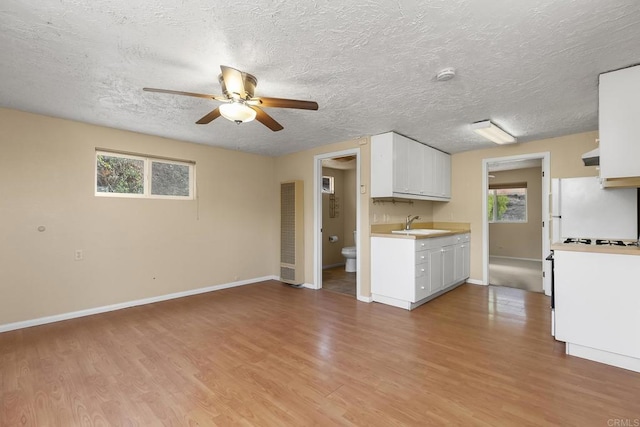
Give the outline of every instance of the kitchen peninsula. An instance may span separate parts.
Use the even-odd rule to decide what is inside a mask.
[[[372,295],[373,301],[411,310],[465,282],[469,277],[470,241],[470,230],[468,224],[450,223],[424,223],[415,225],[414,230],[407,230],[400,224],[376,225],[372,226],[371,243]]]

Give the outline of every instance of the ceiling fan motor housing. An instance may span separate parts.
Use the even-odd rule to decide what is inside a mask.
[[[244,86],[245,94],[240,94],[241,98],[246,100],[254,97],[255,89],[257,85],[257,78],[251,74],[243,72],[241,72]],[[228,92],[223,78],[223,74],[219,74],[218,79],[220,84],[224,95],[230,99],[234,99],[233,94]]]

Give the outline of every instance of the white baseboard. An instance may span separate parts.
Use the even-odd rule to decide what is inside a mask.
[[[320,289],[321,288],[316,286],[316,285],[308,283],[304,283],[302,286],[305,288],[316,290]]]
[[[357,300],[362,302],[369,303],[373,302],[373,297],[371,296],[367,297],[363,296],[357,296]]]
[[[542,259],[523,258],[519,257],[500,256],[494,255],[489,255],[490,258],[510,259],[512,260],[531,261],[542,262]]]
[[[143,305],[205,293],[270,280],[279,280],[278,276],[266,276],[262,277],[238,281],[180,292],[158,296],[109,305],[66,313],[17,322],[0,325],[0,333],[30,327],[97,314]]]
[[[411,302],[381,295],[376,294],[372,294],[373,301],[400,308],[407,310],[411,310]]]
[[[466,280],[466,283],[477,285],[481,285],[483,286],[487,285],[481,280],[475,279],[473,279],[470,278]]]
[[[640,359],[632,357],[609,352],[588,347],[572,343],[566,343],[566,354],[606,364],[633,371],[640,372]]]

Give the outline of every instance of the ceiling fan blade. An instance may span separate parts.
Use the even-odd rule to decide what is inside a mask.
[[[249,107],[256,111],[256,119],[264,125],[273,131],[279,131],[283,129],[283,126],[281,125],[265,112],[260,108],[253,106]]]
[[[238,95],[240,98],[244,99],[246,95],[243,76],[241,71],[231,67],[221,65],[222,77],[224,81],[224,84],[229,95],[233,96],[234,93]]]
[[[149,88],[143,88],[144,91],[171,94],[187,96],[203,98],[208,99],[213,99],[221,101],[227,101],[227,98],[221,95],[202,94],[198,93],[170,90],[165,89]]]
[[[259,107],[286,108],[300,109],[313,110],[318,110],[318,103],[311,101],[307,101],[288,99],[276,98],[262,97],[252,98],[251,102],[255,100],[259,102]]]
[[[196,124],[207,124],[217,118],[221,115],[219,108],[216,108],[196,122]]]

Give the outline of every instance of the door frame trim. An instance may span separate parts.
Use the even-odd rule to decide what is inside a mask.
[[[352,190],[355,191],[356,203],[356,221],[357,241],[355,242],[357,255],[356,260],[356,299],[361,300],[361,273],[362,252],[360,242],[362,238],[361,227],[361,198],[359,192],[361,185],[361,155],[360,148],[353,148],[344,150],[320,154],[314,156],[314,228],[313,236],[314,242],[314,258],[313,267],[314,271],[313,278],[314,282],[312,288],[317,289],[322,289],[322,246],[323,242],[322,235],[322,194],[321,190],[322,176],[322,160],[352,155],[356,155],[356,188]]]
[[[482,159],[482,186],[483,190],[482,203],[483,230],[482,234],[483,256],[483,277],[482,282],[485,286],[489,284],[489,222],[486,214],[487,210],[487,200],[489,184],[488,182],[489,164],[522,160],[541,159],[542,163],[541,168],[543,173],[542,182],[542,219],[543,223],[542,232],[542,249],[541,258],[543,262],[543,290],[546,295],[550,295],[551,290],[550,281],[551,272],[549,270],[550,266],[544,260],[549,252],[551,243],[549,199],[550,195],[550,152],[545,152],[533,153],[494,158]]]

